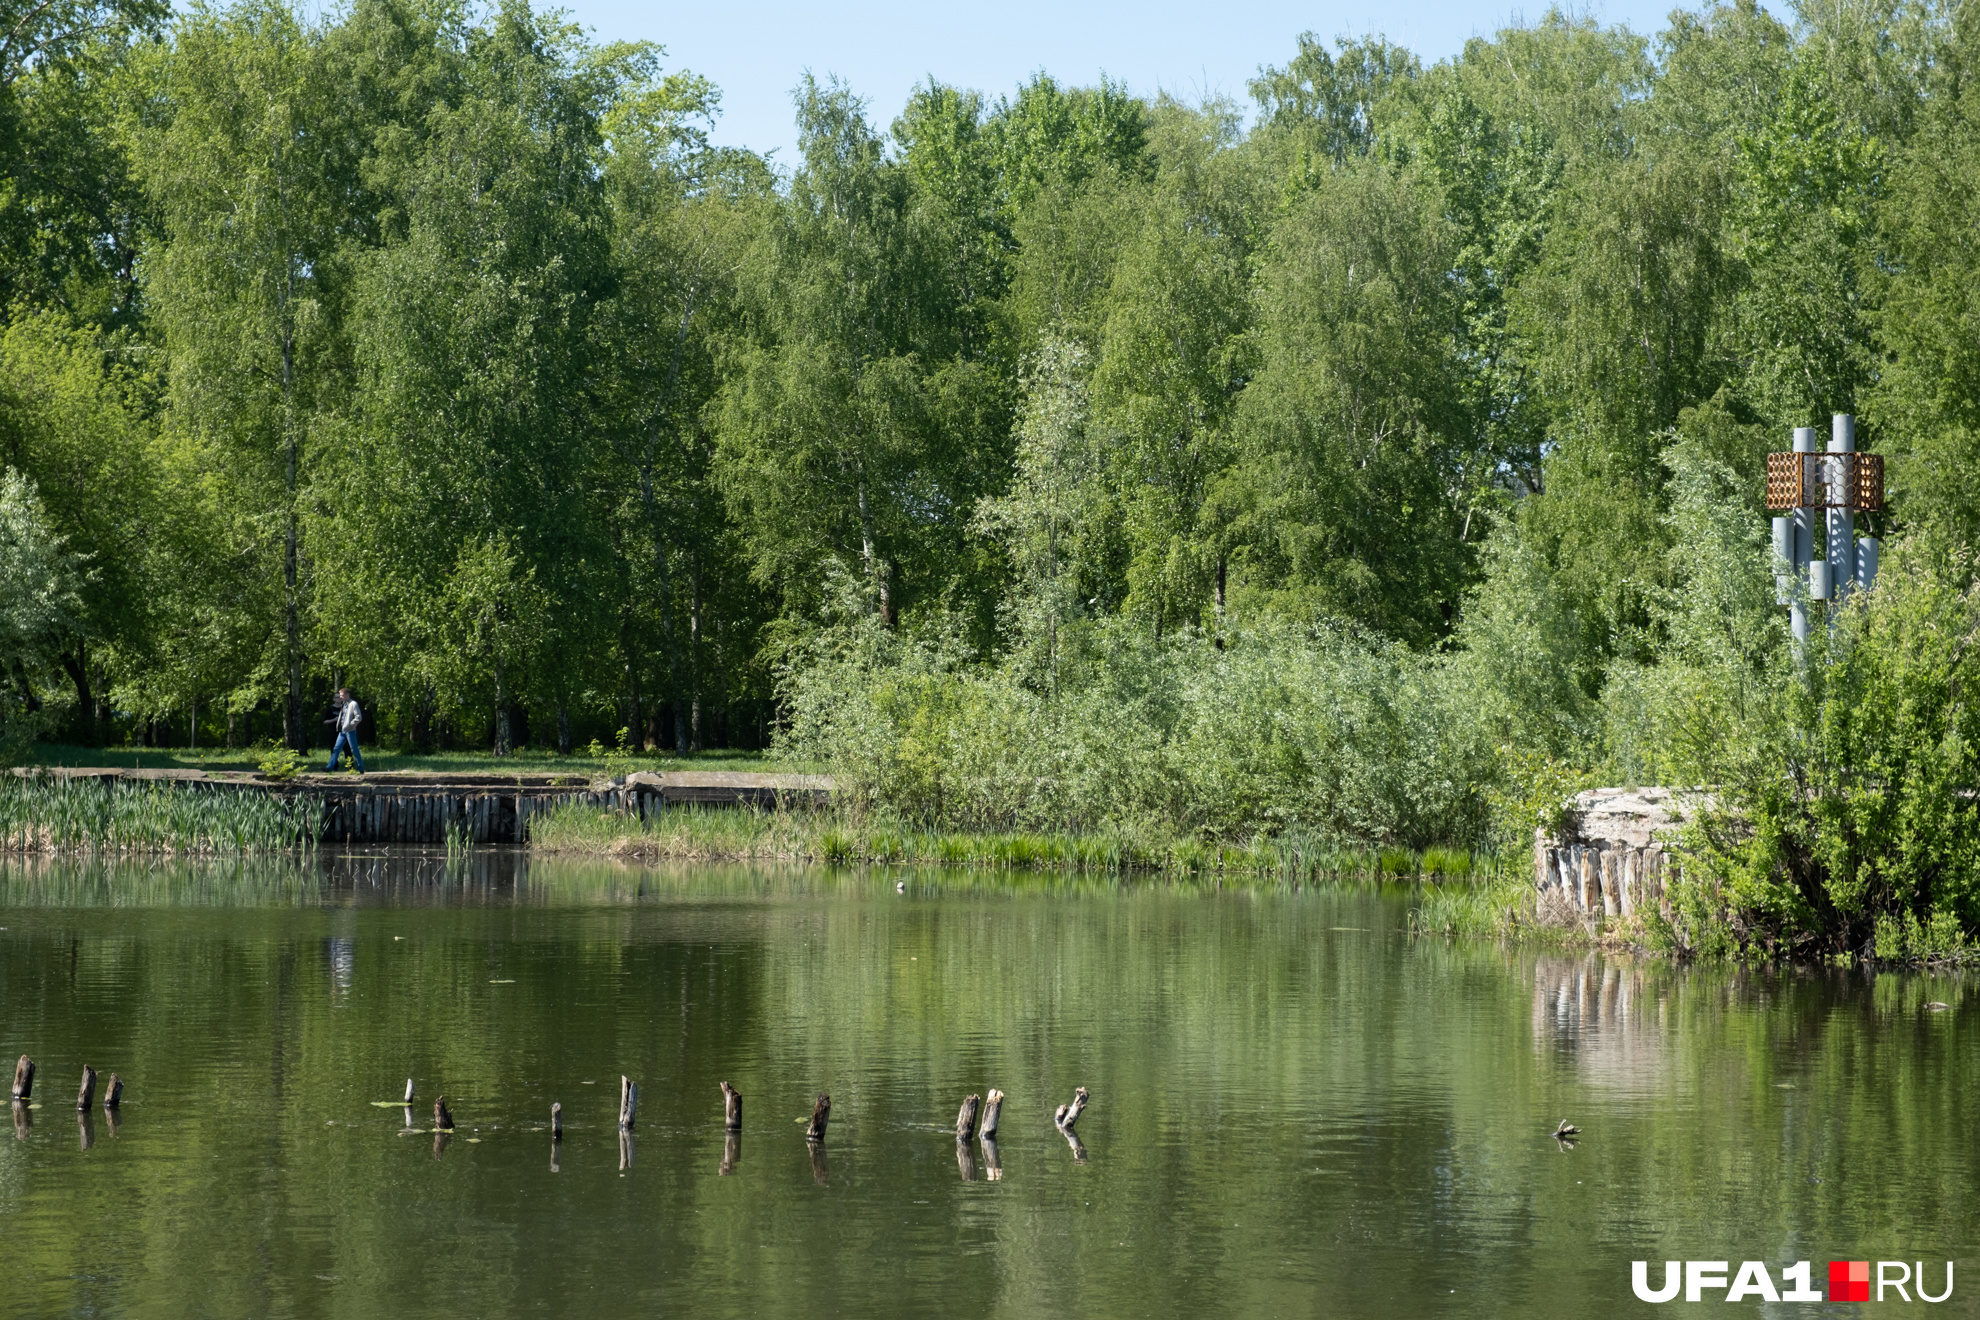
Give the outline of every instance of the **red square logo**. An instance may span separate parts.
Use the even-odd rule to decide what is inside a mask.
[[[1870,1267],[1868,1261],[1831,1261],[1829,1268],[1829,1300],[1845,1302],[1865,1302],[1869,1301]]]

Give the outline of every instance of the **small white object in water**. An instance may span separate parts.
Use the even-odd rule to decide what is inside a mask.
[[[897,893],[904,893],[905,889],[904,881],[897,881],[896,887]]]

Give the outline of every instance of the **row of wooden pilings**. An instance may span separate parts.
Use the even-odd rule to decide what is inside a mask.
[[[473,845],[526,843],[531,820],[559,807],[576,804],[623,813],[642,820],[660,805],[659,794],[628,788],[589,791],[526,789],[495,791],[476,789],[389,788],[324,791],[325,813],[320,841],[337,844],[443,844],[450,838]]]
[[[1638,911],[1653,910],[1669,915],[1666,871],[1672,864],[1660,843],[1642,845],[1602,841],[1562,844],[1541,833],[1536,836],[1535,865],[1536,915],[1543,923],[1561,924],[1635,915]]]

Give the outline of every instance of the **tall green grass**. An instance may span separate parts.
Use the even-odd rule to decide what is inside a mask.
[[[918,829],[897,821],[866,819],[839,809],[814,812],[688,807],[669,808],[643,821],[608,810],[571,803],[532,819],[530,847],[537,853],[683,859],[808,861],[840,866],[909,865],[1108,874],[1149,873],[1202,878],[1271,878],[1290,882],[1325,877],[1409,878],[1424,874],[1460,879],[1473,873],[1473,856],[1458,850],[1366,850],[1303,835],[1259,836],[1247,842],[1213,841],[1131,830],[1070,834],[1013,830],[972,832]]]
[[[322,829],[321,803],[255,791],[238,791],[164,783],[135,783],[111,779],[0,775],[0,853],[172,854],[237,855],[313,849]]]
[[[1476,883],[1458,884],[1427,882],[1409,916],[1410,931],[1420,936],[1492,936],[1518,938],[1546,931],[1532,920],[1532,886],[1530,877],[1523,877],[1515,867],[1490,871]]]

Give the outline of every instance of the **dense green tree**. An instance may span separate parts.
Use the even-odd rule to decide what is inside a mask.
[[[178,24],[173,45],[150,73],[158,87],[136,130],[141,172],[159,210],[162,236],[144,262],[147,291],[168,354],[173,425],[191,433],[234,487],[236,525],[225,534],[256,545],[281,583],[281,617],[267,621],[274,682],[284,702],[284,737],[295,747],[307,742],[302,709],[309,582],[302,543],[305,487],[320,419],[337,406],[342,379],[333,262],[343,218],[341,187],[353,170],[340,134],[319,130],[339,109],[321,61],[321,34],[280,4],[255,3],[223,11],[196,9]]]
[[[511,5],[466,33],[453,94],[429,110],[425,141],[394,182],[404,207],[404,230],[359,262],[354,305],[359,402],[319,486],[327,613],[349,631],[337,654],[354,665],[367,655],[386,690],[417,701],[423,689],[450,708],[488,701],[498,756],[511,751],[511,703],[545,657],[543,629],[513,622],[544,613],[516,603],[521,596],[548,592],[550,609],[580,607],[608,553],[586,495],[584,396],[588,315],[610,286],[609,223],[596,164],[600,116],[623,76],[618,62],[580,60],[573,35]]]
[[[1465,494],[1481,477],[1472,471],[1461,367],[1450,352],[1461,312],[1458,289],[1450,277],[1459,231],[1444,217],[1440,193],[1419,174],[1367,163],[1318,179],[1277,225],[1259,280],[1258,368],[1238,407],[1242,466],[1220,485],[1212,501],[1236,567],[1235,602],[1302,619],[1347,618],[1422,646],[1448,630],[1470,572]]]
[[[1005,385],[1001,373],[965,351],[964,329],[952,314],[964,293],[950,279],[939,231],[918,222],[911,175],[892,160],[848,89],[807,80],[797,98],[804,163],[759,240],[742,276],[749,332],[735,344],[719,409],[717,467],[760,579],[782,593],[788,611],[814,611],[831,574],[851,585],[861,608],[893,623],[904,608],[947,600],[973,553],[968,521],[977,499],[1004,482]]]
[[[74,625],[57,658],[75,692],[76,734],[91,739],[99,732],[100,704],[107,682],[106,657],[146,655],[156,626],[153,542],[172,515],[163,494],[169,483],[147,407],[155,382],[132,369],[133,346],[119,336],[106,347],[53,311],[23,315],[0,332],[0,462],[35,484],[42,515],[68,545],[90,547],[91,573],[78,585]]]
[[[134,44],[156,33],[171,10],[162,0],[9,0],[0,6],[0,317],[22,302],[60,305],[73,316],[130,329],[137,319],[135,267],[145,209],[115,125],[126,84],[123,65]]]

